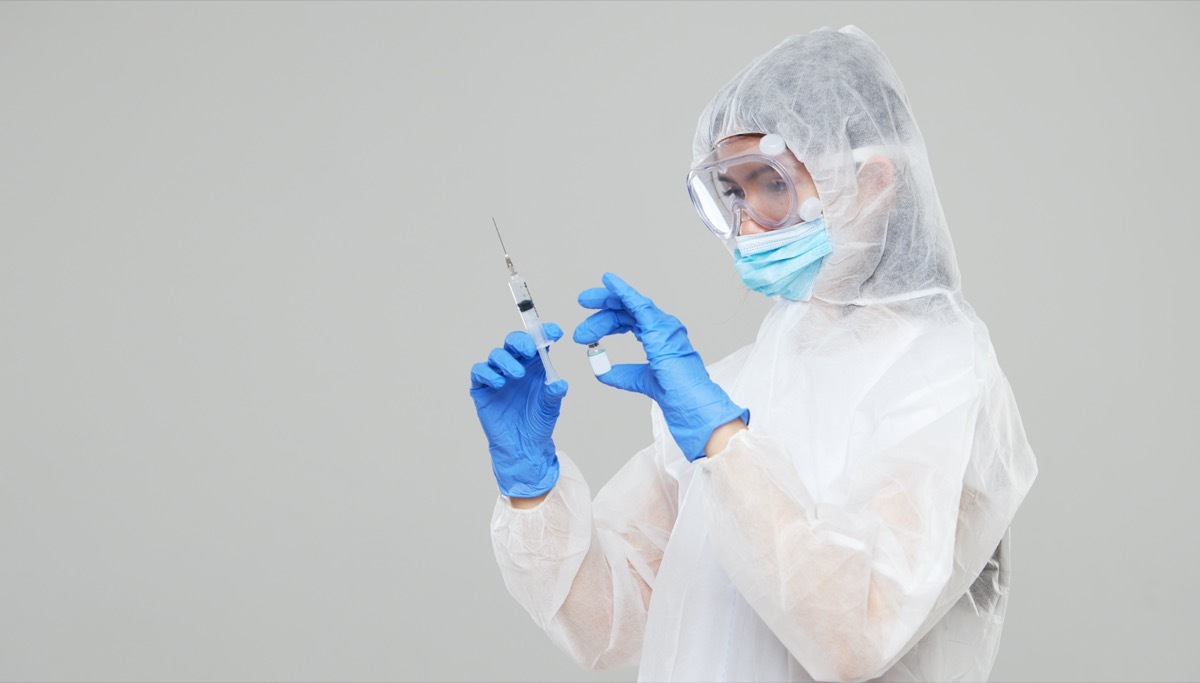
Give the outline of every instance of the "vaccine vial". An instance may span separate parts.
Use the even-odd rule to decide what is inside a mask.
[[[598,376],[607,373],[612,367],[604,347],[600,346],[598,342],[589,343],[587,353],[589,361],[593,370],[594,374]]]

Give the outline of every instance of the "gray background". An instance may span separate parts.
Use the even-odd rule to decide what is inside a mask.
[[[1196,84],[1198,4],[1164,4],[685,4],[84,4],[0,3],[0,678],[7,680],[633,680],[635,670],[583,673],[555,649],[505,591],[493,560],[487,525],[496,494],[484,441],[467,394],[467,369],[518,324],[489,216],[495,215],[545,317],[571,329],[585,316],[574,296],[613,269],[687,323],[702,355],[712,362],[751,340],[769,302],[744,292],[722,246],[702,229],[682,188],[696,119],[713,92],[746,63],[791,33],[854,22],[880,43],[904,81],[928,148],[961,263],[966,296],[988,323],[1041,463],[1041,475],[1014,526],[1015,585],[995,680],[1178,680],[1199,678],[1196,503],[1196,215]],[[571,387],[556,437],[597,488],[650,436],[646,401],[593,381],[581,348],[565,343],[554,354]],[[617,361],[640,358],[635,344],[611,343]]]

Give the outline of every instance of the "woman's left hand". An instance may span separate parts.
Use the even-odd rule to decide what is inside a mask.
[[[644,347],[648,363],[616,365],[608,372],[597,377],[602,383],[648,396],[660,406],[671,434],[687,459],[692,462],[705,455],[705,447],[715,429],[739,418],[748,425],[750,412],[734,404],[723,389],[711,380],[699,355],[690,344],[686,329],[678,319],[662,311],[648,298],[611,273],[606,273],[602,279],[604,287],[585,290],[578,298],[581,307],[598,310],[574,329],[573,340],[581,344],[591,344],[608,335],[632,332]]]

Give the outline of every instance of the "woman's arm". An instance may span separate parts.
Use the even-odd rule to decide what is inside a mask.
[[[516,509],[531,509],[536,507],[542,503],[549,494],[549,491],[536,497],[530,498],[526,498],[514,497],[509,499],[511,506]]]
[[[735,429],[722,453],[704,462],[703,480],[709,501],[709,530],[718,559],[735,585],[796,659],[818,680],[864,681],[884,673],[918,639],[943,590],[955,574],[978,573],[989,557],[978,557],[978,567],[955,563],[955,537],[964,472],[979,406],[975,377],[969,372],[931,389],[931,399],[870,413],[879,425],[871,439],[855,445],[865,450],[845,476],[850,478],[847,497],[834,503],[815,500],[792,464],[793,454],[768,436]],[[1001,526],[989,547],[994,548],[1004,530]],[[796,457],[822,457],[816,452]]]
[[[536,505],[519,509],[515,500],[500,497],[493,514],[492,533],[495,552],[508,590],[560,648],[582,666],[593,670],[636,663],[640,654],[647,609],[654,579],[675,517],[676,483],[657,466],[655,445],[636,454],[601,491],[593,503],[585,480],[573,463],[560,453],[561,473],[558,484]]]

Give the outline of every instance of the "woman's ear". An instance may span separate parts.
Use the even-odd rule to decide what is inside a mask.
[[[856,175],[858,204],[858,215],[864,215],[873,213],[890,204],[894,189],[895,170],[892,162],[884,156],[872,156],[867,159],[858,170]]]
[[[895,171],[892,161],[882,156],[872,156],[866,160],[857,172],[857,182],[860,193],[865,192],[871,201],[873,201],[891,189],[894,181]]]

